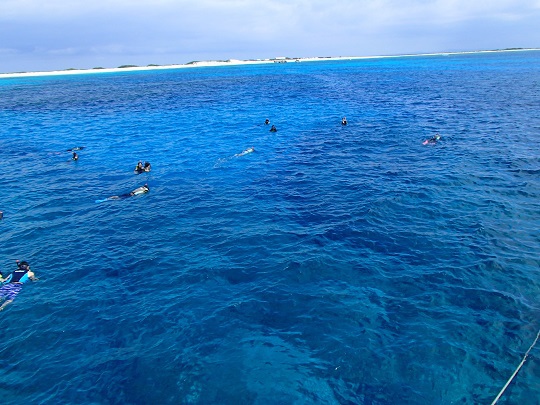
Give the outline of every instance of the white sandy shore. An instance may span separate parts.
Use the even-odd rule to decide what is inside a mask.
[[[372,59],[389,58],[417,57],[422,56],[442,56],[466,54],[508,52],[531,51],[540,49],[536,48],[522,48],[518,49],[476,51],[435,53],[374,56],[322,57],[300,58],[286,58],[282,57],[271,59],[243,60],[211,61],[203,61],[186,64],[161,65],[139,66],[134,67],[112,68],[74,69],[57,71],[37,72],[0,73],[0,79],[5,78],[13,78],[43,76],[52,76],[105,73],[139,71],[192,68],[199,67],[248,65],[278,63],[311,62],[320,61]]]

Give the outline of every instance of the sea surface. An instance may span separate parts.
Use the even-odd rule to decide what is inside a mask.
[[[15,268],[15,259],[28,260],[40,281],[25,285],[13,303],[0,313],[0,403],[16,404],[490,404],[522,360],[540,327],[540,51],[526,51],[339,61],[306,62],[7,79],[0,80],[0,211],[0,269],[5,275]],[[539,404],[540,392],[540,347],[536,347],[500,401],[506,404]],[[98,202],[110,196],[125,194],[147,182],[151,192],[131,198]],[[152,162],[152,172],[138,175],[132,171],[139,160]],[[436,145],[421,144],[437,132],[443,137]],[[84,145],[75,163],[67,149]],[[279,130],[272,134],[264,123],[267,117]],[[255,152],[235,157],[250,146]]]

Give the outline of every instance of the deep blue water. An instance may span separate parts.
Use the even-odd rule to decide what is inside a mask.
[[[4,404],[467,404],[490,403],[518,365],[540,327],[540,231],[540,52],[501,53],[187,69],[0,80],[0,211],[0,268],[5,274],[14,269],[14,259],[28,260],[40,281],[25,286],[15,301],[0,314],[0,402]],[[537,404],[540,397],[540,351],[536,348],[500,402],[511,404]],[[126,193],[148,181],[150,193],[125,200],[94,203],[111,195]],[[136,176],[132,170],[139,159],[152,162],[153,172]],[[421,142],[438,131],[443,136],[439,144],[424,146]],[[78,163],[64,150],[83,145]],[[279,130],[274,135],[263,123],[267,117]],[[240,157],[233,156],[252,145],[256,152]],[[339,125],[342,115],[349,119],[346,128]]]

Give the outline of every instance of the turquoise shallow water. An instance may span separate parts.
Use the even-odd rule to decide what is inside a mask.
[[[14,268],[14,259],[28,260],[41,280],[25,287],[11,306],[0,314],[0,392],[2,403],[177,404],[411,404],[490,403],[514,370],[539,330],[540,172],[540,52],[523,52],[210,68],[0,80],[0,211],[0,268],[5,274]],[[503,398],[506,403],[535,403],[540,396],[540,368],[537,348]],[[95,200],[127,192],[147,182],[151,190],[147,195],[96,204]],[[136,176],[131,171],[139,159],[152,162],[153,171]],[[436,146],[421,143],[437,131],[443,138]],[[77,163],[64,150],[84,145]],[[279,130],[273,135],[263,123],[267,117]],[[240,157],[233,156],[251,146],[256,152]],[[340,126],[341,116],[347,116],[350,125]]]

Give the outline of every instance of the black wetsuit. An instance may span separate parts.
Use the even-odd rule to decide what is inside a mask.
[[[120,200],[132,197],[136,195],[144,194],[145,193],[149,192],[149,187],[147,186],[143,186],[145,189],[145,191],[135,193],[140,189],[133,190],[132,192],[125,194],[124,194],[117,196],[109,197],[109,199],[118,200]]]

